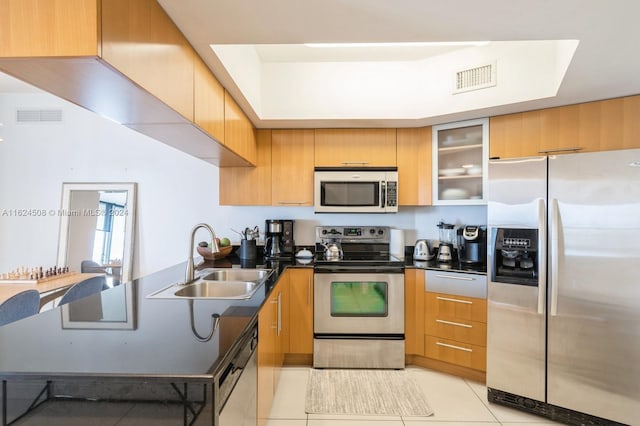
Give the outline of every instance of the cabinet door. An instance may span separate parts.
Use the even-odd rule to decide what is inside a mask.
[[[405,271],[405,353],[408,355],[420,355],[424,356],[424,344],[425,332],[424,325],[425,307],[424,303],[425,273],[423,269],[407,268]]]
[[[193,122],[194,96],[194,63],[197,56],[186,39],[160,6],[155,0],[111,0],[101,2],[102,24],[102,58],[125,75],[189,120]]]
[[[489,156],[493,158],[508,158],[532,156],[547,154],[556,154],[637,148],[640,147],[640,122],[637,118],[640,113],[640,96],[626,97],[506,115],[490,118],[491,143]]]
[[[313,178],[314,156],[314,130],[272,130],[272,152],[271,156],[272,174],[272,205],[277,206],[313,206]]]
[[[277,286],[273,291],[275,299],[276,313],[276,351],[274,377],[274,384],[277,388],[281,371],[284,361],[285,354],[289,351],[289,282],[290,274],[284,273],[278,280]]]
[[[267,420],[269,416],[274,396],[275,384],[276,346],[277,345],[275,332],[277,325],[276,311],[277,313],[276,298],[273,292],[261,309],[258,315],[258,343],[257,366],[258,370],[257,407],[258,424],[263,426],[267,424]]]
[[[396,129],[315,129],[315,166],[326,167],[359,167],[382,166],[396,166]]]
[[[225,109],[224,98],[224,88],[213,75],[204,62],[198,58],[195,63],[194,78],[194,122],[201,128],[218,141],[224,144],[225,137],[224,133],[225,129],[224,116]]]
[[[99,5],[97,0],[22,0],[13,2],[5,1],[0,2],[0,54],[4,57],[44,57],[57,56],[64,57],[95,56],[99,55]]]
[[[432,127],[422,128],[397,128],[397,155],[398,177],[398,205],[403,206],[420,206],[431,205],[432,183]]]
[[[289,317],[290,321],[289,338],[290,346],[288,352],[298,354],[313,354],[313,270],[308,268],[295,268],[289,270],[289,289],[290,297],[289,302],[290,312]]]
[[[436,126],[432,127],[433,153],[433,205],[468,204],[486,204],[486,174],[488,157],[486,151],[488,145],[489,133],[488,119],[479,119]]]
[[[219,168],[219,205],[271,205],[271,130],[257,130],[257,146],[256,167],[223,167]]]
[[[252,164],[257,164],[257,150],[256,131],[250,121],[242,110],[229,93],[225,91],[224,102],[224,121],[225,125],[224,134],[224,142],[225,146]]]

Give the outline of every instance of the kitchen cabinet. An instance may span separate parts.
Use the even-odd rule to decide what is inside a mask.
[[[363,167],[386,166],[396,166],[396,128],[387,129],[315,129],[315,167]]]
[[[239,106],[231,96],[225,90],[224,101],[224,108],[225,138],[224,143],[227,147],[240,156],[255,165],[257,160],[256,132],[252,124]]]
[[[271,205],[271,130],[265,130],[261,129],[256,131],[257,139],[256,166],[252,168],[244,167],[225,167],[219,169],[219,205]]]
[[[457,365],[482,371],[486,371],[486,299],[426,291],[424,295],[425,317],[424,329],[425,333],[425,356],[431,358]]]
[[[398,178],[398,206],[422,206],[431,205],[432,199],[432,130],[430,126],[421,128],[397,128],[397,156]]]
[[[425,340],[424,322],[425,310],[424,298],[425,278],[424,270],[416,268],[405,268],[405,355],[417,355],[424,356]]]
[[[288,298],[289,278],[285,272],[278,280],[274,288],[258,313],[258,337],[257,360],[258,375],[257,394],[257,408],[258,426],[266,425],[272,405],[280,374],[284,361],[284,355],[288,350]]]
[[[224,146],[217,130],[210,131],[208,126],[202,126],[202,96],[195,94],[196,86],[201,87],[203,74],[206,70],[197,54],[157,2],[152,0],[22,0],[0,2],[0,70],[69,101],[191,155],[222,167],[245,166],[255,165],[255,145],[239,148],[233,142],[230,149]],[[240,119],[243,134],[251,135],[246,128],[250,122],[245,117]],[[234,131],[235,123],[230,123],[230,131]]]
[[[102,59],[108,63],[189,120],[193,120],[193,89],[194,61],[197,56],[188,42],[161,7],[156,7],[155,0],[109,0],[101,2],[101,11]],[[155,46],[165,46],[165,48],[152,48]]]
[[[289,276],[289,317],[290,321],[289,334],[289,354],[297,354],[312,355],[313,351],[313,268],[289,268],[286,272]]]
[[[511,158],[542,155],[638,148],[640,147],[640,123],[637,118],[640,114],[640,96],[625,97],[499,116],[490,118],[491,141],[488,155],[492,158]]]
[[[312,128],[302,130],[272,130],[271,162],[272,206],[313,206],[313,192],[314,142],[314,132]]]
[[[225,91],[223,87],[213,75],[204,62],[198,57],[195,62],[194,71],[194,122],[204,131],[221,143],[225,143]]]
[[[489,134],[488,119],[477,119],[460,122],[433,126],[432,131],[433,167],[433,205],[468,204],[485,204],[486,188],[487,150]]]

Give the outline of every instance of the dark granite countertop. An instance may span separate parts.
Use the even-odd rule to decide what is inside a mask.
[[[275,271],[266,284],[248,300],[195,300],[193,307],[196,328],[201,335],[207,335],[212,327],[211,315],[217,313],[221,315],[219,330],[209,342],[199,342],[191,331],[189,302],[184,300],[150,299],[145,297],[156,291],[183,280],[186,266],[184,262],[100,293],[102,313],[125,310],[125,299],[132,301],[135,324],[135,329],[109,329],[92,327],[92,322],[85,322],[87,329],[65,328],[64,309],[95,309],[96,300],[82,299],[62,307],[53,309],[0,328],[0,378],[101,378],[159,380],[187,380],[192,381],[211,380],[229,348],[255,323],[258,311],[283,269],[297,266],[296,261],[262,262],[251,267],[274,267]],[[210,267],[241,267],[239,259],[233,257],[201,264],[198,269]],[[95,321],[95,326],[104,326],[99,321]]]

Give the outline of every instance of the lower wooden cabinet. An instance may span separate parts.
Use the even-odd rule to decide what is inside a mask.
[[[313,269],[309,268],[291,268],[286,271],[289,276],[289,291],[290,295],[289,300],[289,354],[295,354],[312,355],[313,349]]]
[[[258,333],[257,364],[258,368],[257,399],[257,408],[258,426],[266,426],[274,396],[278,383],[281,368],[284,362],[284,355],[288,350],[289,343],[288,320],[288,301],[289,277],[285,272],[280,278],[259,312],[258,317]]]
[[[424,292],[424,305],[425,309],[424,322],[425,339],[424,344],[424,353],[426,357],[477,370],[486,371],[486,339],[487,335],[486,318],[486,299],[431,292]]]
[[[431,358],[460,366],[482,371],[486,371],[486,347],[482,346],[474,345],[452,340],[426,335],[425,342],[425,356]]]
[[[425,304],[424,292],[425,284],[425,273],[424,269],[408,268],[405,271],[405,355],[419,355],[424,356],[424,348],[425,330],[424,326]]]

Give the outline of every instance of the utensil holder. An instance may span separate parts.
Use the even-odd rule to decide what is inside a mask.
[[[257,255],[256,240],[254,239],[250,240],[244,239],[241,242],[239,253],[239,258],[242,259],[250,259],[248,260],[256,259]]]

